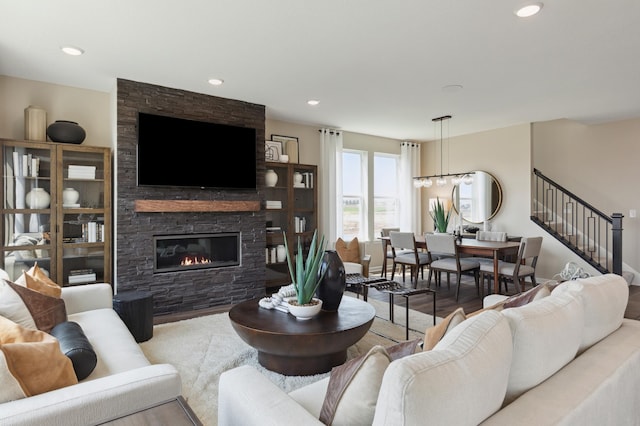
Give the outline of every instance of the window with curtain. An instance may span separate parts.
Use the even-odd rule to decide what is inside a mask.
[[[399,165],[399,155],[380,153],[374,153],[374,171],[373,175],[374,183],[374,220],[374,236],[379,236],[381,232],[382,228],[395,227],[400,227],[400,218],[399,181],[398,177]]]
[[[355,237],[362,239],[366,239],[366,220],[367,168],[367,153],[364,151],[350,150],[344,150],[342,154],[342,229],[342,238],[349,240]]]

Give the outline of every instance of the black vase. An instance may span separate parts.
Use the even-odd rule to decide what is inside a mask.
[[[47,131],[47,135],[52,141],[65,143],[80,144],[84,141],[86,134],[85,130],[75,122],[62,120],[58,120],[48,126]]]
[[[346,287],[346,278],[344,264],[335,250],[326,250],[323,256],[319,270],[320,276],[324,271],[324,276],[320,283],[316,292],[317,297],[322,300],[322,311],[337,311]]]

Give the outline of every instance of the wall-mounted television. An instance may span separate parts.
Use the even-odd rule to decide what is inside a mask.
[[[137,126],[137,186],[218,188],[223,189],[256,189],[256,129],[252,128],[185,119],[139,112]]]

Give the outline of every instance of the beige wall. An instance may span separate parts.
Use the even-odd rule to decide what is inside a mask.
[[[76,122],[85,129],[87,136],[83,144],[90,146],[113,147],[115,133],[112,129],[111,95],[107,93],[3,76],[0,76],[0,137],[20,140],[24,138],[24,109],[30,105],[37,105],[43,107],[47,112],[47,125],[57,120],[67,120]]]

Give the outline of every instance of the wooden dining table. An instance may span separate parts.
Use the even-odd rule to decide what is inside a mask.
[[[517,254],[521,242],[511,241],[504,242],[488,241],[484,241],[468,238],[463,238],[458,244],[459,253],[490,258],[493,258],[494,280],[494,287],[493,292],[497,294],[500,292],[499,275],[499,262],[501,258],[507,255]],[[416,248],[422,249],[426,249],[426,243],[423,235],[415,236]],[[390,242],[390,237],[380,237],[383,244],[383,252],[386,253]],[[383,261],[383,268],[386,268],[386,255]]]

